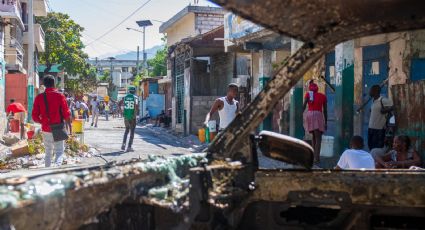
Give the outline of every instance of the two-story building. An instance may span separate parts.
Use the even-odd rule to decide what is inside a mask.
[[[33,59],[29,61],[28,52],[29,37],[28,30],[28,21],[29,17],[42,16],[47,16],[47,5],[45,0],[33,0],[33,15],[29,15],[28,0],[7,0],[0,2],[1,32],[1,37],[0,41],[2,45],[0,59],[1,68],[0,81],[1,88],[0,111],[4,111],[4,107],[9,104],[9,100],[13,98],[20,102],[31,112],[32,104],[35,92],[37,92],[39,85],[38,71],[35,70],[38,65],[38,56],[39,52],[44,52],[45,47],[44,32],[39,24],[34,24],[34,37],[35,47]],[[28,76],[28,68],[34,68],[34,76]]]
[[[105,71],[112,73],[112,83],[116,86],[117,90],[110,92],[112,99],[116,100],[126,92],[127,87],[131,85],[134,77],[136,73],[137,64],[137,60],[126,60],[108,59],[100,60],[96,59],[87,60],[89,64],[97,68],[98,74],[102,76]]]
[[[226,95],[228,84],[237,81],[234,67],[236,58],[234,54],[225,52],[224,47],[224,12],[221,8],[200,6],[187,6],[159,27],[161,33],[166,33],[168,49],[167,76],[171,79],[172,95],[172,127],[175,131],[187,134],[190,133],[196,134],[199,128],[202,128],[205,118],[216,98]]]

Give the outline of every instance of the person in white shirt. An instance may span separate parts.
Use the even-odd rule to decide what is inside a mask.
[[[335,169],[375,169],[375,163],[374,159],[371,155],[371,154],[363,150],[364,146],[364,142],[362,137],[358,136],[353,136],[350,141],[351,149],[346,150],[341,156],[339,160]]]
[[[233,120],[236,116],[239,110],[239,103],[235,98],[237,97],[238,91],[238,85],[232,83],[228,85],[228,89],[227,94],[225,97],[218,98],[214,103],[210,111],[207,115],[204,124],[207,125],[210,120],[211,117],[217,112],[219,113],[220,121],[219,127],[219,131],[223,131]]]
[[[97,127],[98,119],[100,111],[99,108],[99,101],[97,100],[97,96],[94,96],[93,99],[90,104],[91,105],[92,117],[92,121],[91,126],[93,126]]]
[[[393,110],[393,105],[392,101],[387,98],[381,96],[381,87],[378,85],[373,85],[370,91],[370,96],[372,99],[371,111],[370,116],[368,128],[368,144],[369,150],[376,148],[384,148],[385,131],[387,120],[387,114]]]

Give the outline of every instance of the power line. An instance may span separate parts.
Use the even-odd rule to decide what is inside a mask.
[[[90,43],[98,42],[103,44],[107,46],[117,50],[119,51],[123,51],[123,50],[127,52],[133,51],[128,49],[122,48],[120,48],[112,45],[101,40],[99,40],[95,41],[95,40],[96,39],[91,36],[83,32],[82,34],[92,40]],[[88,46],[89,45],[85,46],[88,47]]]
[[[87,45],[88,46],[89,46],[95,42],[101,39],[113,31],[129,19],[133,16],[140,10],[145,6],[153,0],[148,0],[143,4],[127,17],[118,24],[103,34]]]

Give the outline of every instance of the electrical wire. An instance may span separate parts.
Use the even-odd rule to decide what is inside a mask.
[[[144,7],[153,0],[148,0],[144,3],[128,16],[118,24],[109,30],[107,31],[103,34],[87,45],[88,46],[92,45],[95,42],[101,39],[116,29],[121,25],[124,23],[133,16],[140,10]]]
[[[124,51],[128,52],[132,51],[132,50],[121,48],[114,46],[101,40],[99,40],[95,41],[95,38],[83,32],[82,34],[87,37],[91,40],[93,40],[89,42],[91,43],[92,42],[98,42],[103,44],[109,47],[117,50],[118,51]],[[87,45],[86,47],[88,47]]]

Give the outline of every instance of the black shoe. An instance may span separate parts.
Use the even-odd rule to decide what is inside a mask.
[[[124,151],[126,146],[126,144],[124,142],[121,147],[121,150]]]
[[[134,149],[132,147],[128,147],[127,150],[127,152],[134,152]]]
[[[95,123],[91,123],[91,126],[95,125],[93,124]]]
[[[97,124],[96,123],[95,128],[97,128]]]

